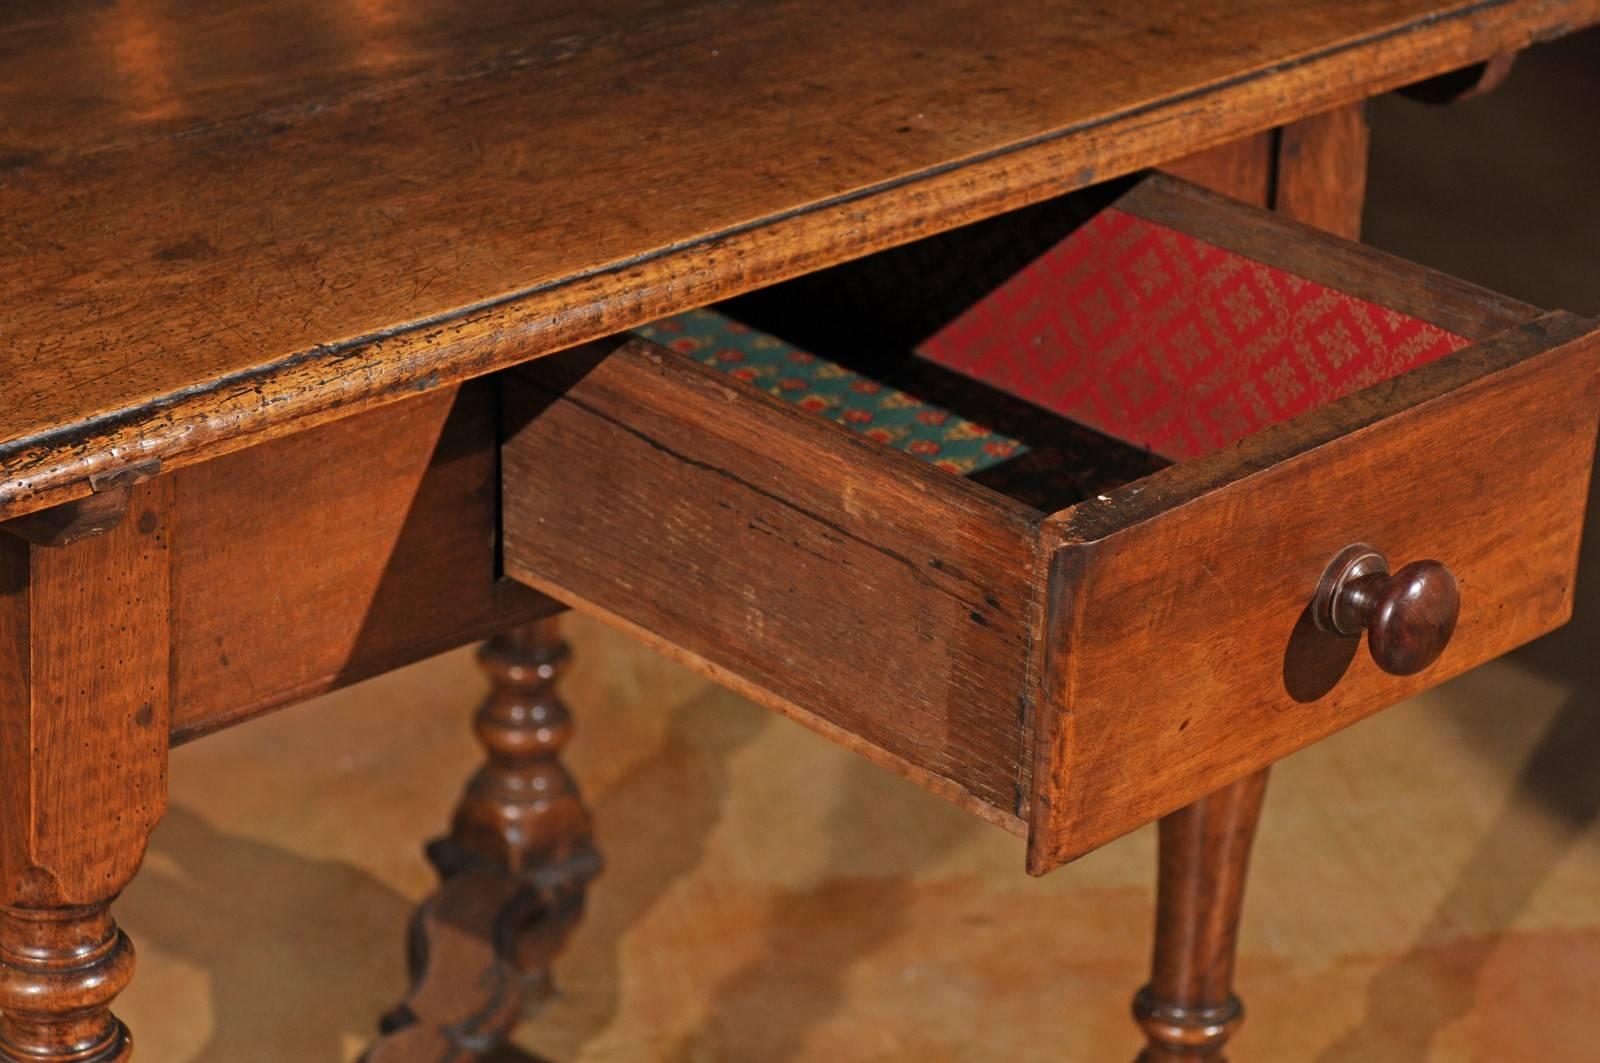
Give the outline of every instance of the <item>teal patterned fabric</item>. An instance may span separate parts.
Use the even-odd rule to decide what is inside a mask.
[[[960,476],[977,472],[1027,452],[1025,444],[890,387],[707,309],[693,310],[634,329],[636,334],[691,357],[802,408],[831,419],[878,442],[906,452]]]

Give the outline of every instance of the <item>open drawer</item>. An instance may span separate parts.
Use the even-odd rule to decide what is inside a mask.
[[[674,349],[670,323],[649,338],[627,336],[531,363],[505,375],[504,560],[508,575],[619,625],[756,700],[786,712],[1029,838],[1029,870],[1039,874],[1378,710],[1555,628],[1568,617],[1596,426],[1596,324],[1547,313],[1171,180],[1149,177],[1062,245],[1081,253],[1063,274],[1098,318],[1138,335],[1116,348],[1136,384],[1114,403],[1096,386],[1095,342],[1045,358],[1024,342],[1003,357],[982,344],[930,344],[930,355],[984,379],[969,379],[920,358],[896,362],[890,389],[759,334],[733,329],[847,393],[874,395],[900,420],[876,439],[851,427],[846,403],[818,399],[834,420],[780,396],[785,385]],[[1336,587],[1331,566],[1359,543],[1386,555],[1395,575],[1358,568]],[[917,456],[917,425],[938,425],[965,449],[943,464]],[[1014,326],[1049,300],[1038,292],[981,309]],[[1204,259],[1235,280],[1221,287],[1175,277]],[[1048,403],[1071,418],[1012,398],[1048,376]],[[1158,347],[1190,377],[1151,369]],[[1195,348],[1190,318],[1224,341]],[[1152,265],[1135,253],[1151,246],[1181,252]],[[1459,589],[1459,620],[1449,623],[1449,573]],[[1142,309],[1162,283],[1163,310]]]

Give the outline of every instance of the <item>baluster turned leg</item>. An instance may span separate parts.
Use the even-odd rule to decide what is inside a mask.
[[[451,834],[429,845],[428,854],[442,878],[440,890],[421,907],[413,926],[411,950],[414,985],[405,1002],[384,1021],[385,1033],[366,1055],[368,1063],[479,1059],[499,1045],[516,1021],[551,994],[550,966],[582,912],[586,887],[601,865],[591,842],[590,820],[573,780],[558,758],[572,734],[571,719],[555,688],[570,654],[551,619],[494,638],[479,653],[493,689],[474,720],[476,733],[487,751],[487,760],[470,781],[454,815]]]
[[[120,1063],[131,1056],[131,1036],[110,1010],[111,1001],[129,984],[135,967],[132,946],[111,918],[108,904],[66,909],[0,909],[0,1003],[6,1010],[0,1021],[0,1060],[59,1063]]]
[[[1243,1008],[1232,990],[1236,942],[1250,852],[1269,773],[1264,769],[1164,818],[1160,824],[1158,905],[1152,979],[1134,998],[1134,1015],[1149,1040],[1137,1063],[1223,1063],[1226,1044],[1242,1022]]]

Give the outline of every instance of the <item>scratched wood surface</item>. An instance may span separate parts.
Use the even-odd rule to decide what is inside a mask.
[[[1050,2],[803,5],[800,0],[543,2],[410,0],[389,4],[230,0],[185,10],[157,2],[45,4],[31,0],[0,11],[0,280],[8,296],[0,330],[0,517],[86,494],[91,476],[156,458],[173,467],[499,367],[626,326],[1204,148],[1600,20],[1600,0],[1319,0],[1216,0],[1179,7],[1155,0],[1096,7]]]

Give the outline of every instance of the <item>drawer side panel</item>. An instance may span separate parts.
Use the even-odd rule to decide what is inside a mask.
[[[1016,830],[1037,528],[1042,515],[771,398],[663,348],[635,339],[612,352],[575,351],[520,368],[505,383],[510,425],[503,453],[505,550],[508,574],[649,639],[696,669],[805,722]]]

